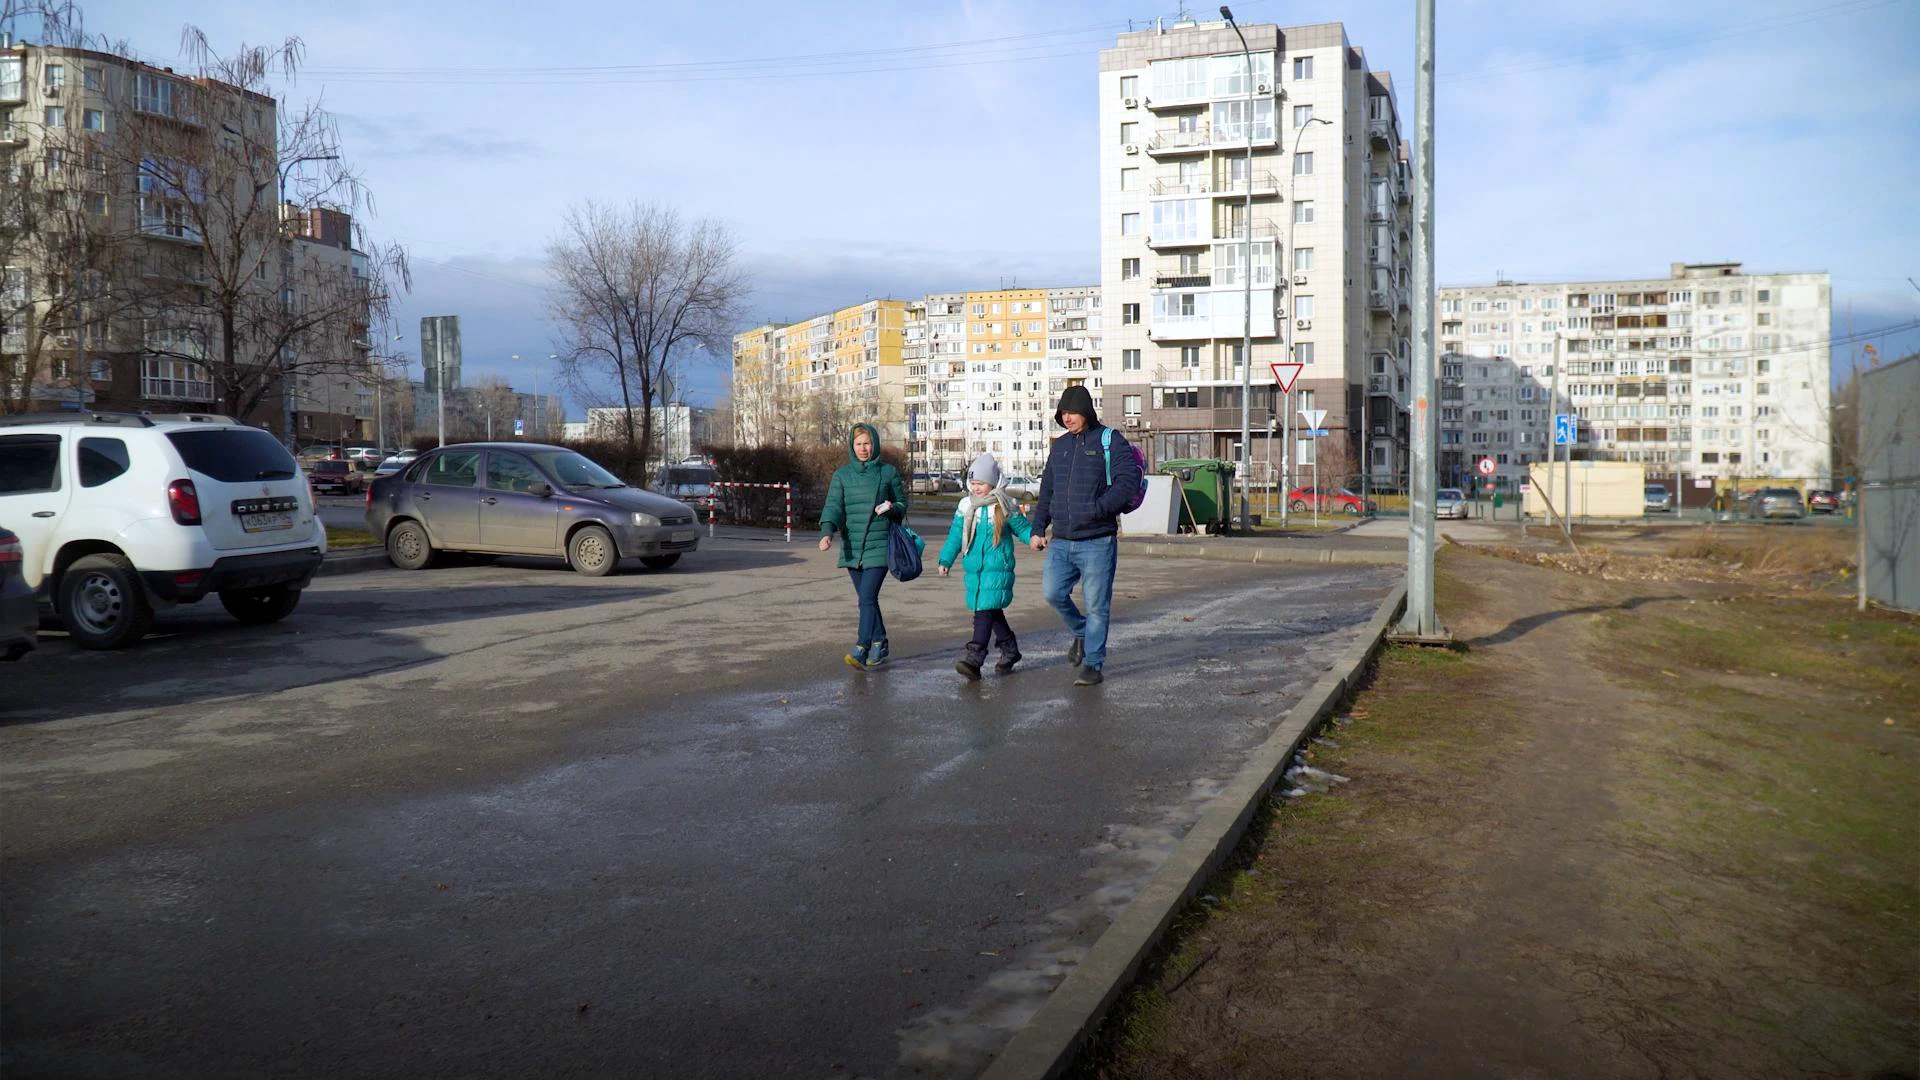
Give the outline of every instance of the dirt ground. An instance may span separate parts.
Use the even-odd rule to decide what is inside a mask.
[[[1467,652],[1389,649],[1372,684],[1314,748],[1313,765],[1339,777],[1326,792],[1277,798],[1108,1023],[1078,1074],[1106,1078],[1421,1076],[1578,1077],[1914,1076],[1920,1057],[1920,623],[1896,615],[1856,613],[1843,596],[1848,575],[1817,550],[1758,552],[1745,533],[1663,541],[1616,538],[1600,564],[1542,565],[1538,554],[1451,549],[1441,557],[1439,611]]]

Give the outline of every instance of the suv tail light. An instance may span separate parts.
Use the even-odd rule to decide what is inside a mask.
[[[169,507],[174,520],[181,525],[202,525],[201,510],[195,487],[191,480],[175,480],[169,484],[167,491]]]
[[[23,549],[21,543],[16,540],[0,540],[0,563],[18,563],[23,562]]]

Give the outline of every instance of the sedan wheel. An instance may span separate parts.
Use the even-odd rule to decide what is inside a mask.
[[[1307,511],[1307,503],[1303,500],[1296,499],[1290,505],[1290,509],[1294,512],[1298,513]]]
[[[618,553],[611,535],[601,526],[587,526],[575,533],[568,544],[567,556],[570,567],[581,575],[595,577],[606,576],[614,572],[618,565]]]
[[[405,570],[418,570],[426,568],[432,561],[434,552],[424,528],[418,522],[404,521],[392,529],[388,535],[387,548],[390,560],[396,567]]]
[[[1344,504],[1344,512],[1351,516],[1357,516],[1361,513],[1361,509],[1357,504],[1349,503]]]

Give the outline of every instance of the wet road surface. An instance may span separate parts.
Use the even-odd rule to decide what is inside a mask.
[[[950,668],[968,628],[959,577],[887,584],[882,596],[897,658],[892,669],[860,674],[840,664],[855,607],[843,572],[810,545],[720,540],[669,571],[584,580],[547,561],[320,579],[285,624],[248,629],[207,604],[165,616],[156,638],[127,654],[80,653],[58,639],[0,676],[0,910],[5,922],[0,1068],[12,1076],[944,1076],[976,1073],[1136,891],[1252,747],[1354,636],[1393,581],[1385,568],[1262,567],[1122,557],[1107,683],[1072,688],[1062,629],[1038,598],[1040,557],[1025,553],[1012,620],[1029,659],[1016,674],[967,685]]]

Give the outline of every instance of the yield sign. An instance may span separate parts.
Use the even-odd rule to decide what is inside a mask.
[[[1272,362],[1270,366],[1273,372],[1275,381],[1282,393],[1290,392],[1292,387],[1304,368],[1304,364],[1296,362]]]
[[[1318,429],[1322,427],[1327,413],[1325,409],[1298,410],[1300,416],[1305,422],[1307,427],[1311,429]]]

